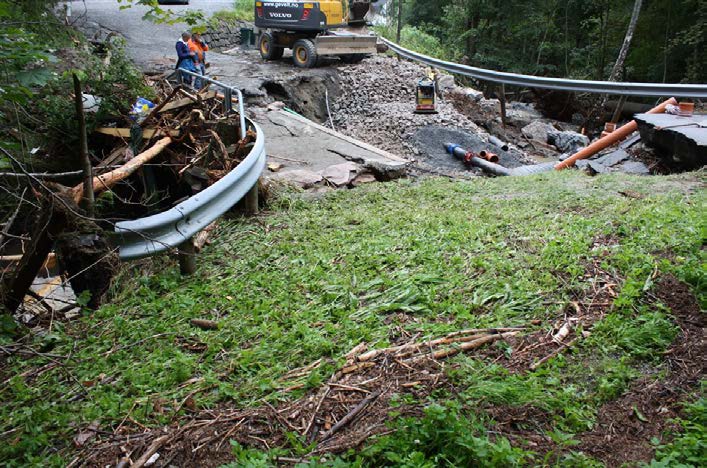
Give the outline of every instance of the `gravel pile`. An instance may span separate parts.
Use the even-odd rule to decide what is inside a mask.
[[[399,155],[410,158],[417,158],[421,155],[420,149],[416,147],[413,137],[421,127],[430,126],[454,127],[475,134],[479,134],[484,140],[488,137],[478,126],[465,116],[456,111],[453,105],[443,99],[437,99],[438,114],[414,114],[415,104],[415,90],[417,82],[425,76],[425,67],[406,61],[399,61],[392,57],[377,56],[365,60],[361,64],[339,68],[341,93],[332,105],[332,116],[337,130],[343,133]]]

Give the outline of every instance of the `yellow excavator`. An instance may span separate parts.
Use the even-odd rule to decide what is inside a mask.
[[[357,63],[367,56],[376,53],[376,36],[366,30],[365,17],[375,0],[330,0],[308,1],[267,1],[255,0],[255,25],[260,35],[258,43],[262,58],[266,60],[276,60],[282,57],[285,49],[292,49],[293,61],[297,67],[310,68],[316,66],[320,57],[336,56],[346,63]]]

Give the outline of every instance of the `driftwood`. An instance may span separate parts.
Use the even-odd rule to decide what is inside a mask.
[[[129,128],[100,127],[94,131],[98,133],[116,137],[126,138],[130,138],[131,134],[130,135],[131,129]],[[151,139],[155,137],[168,135],[174,137],[179,136],[179,130],[169,130],[150,128],[144,128],[142,135],[145,139]]]
[[[132,175],[135,171],[161,153],[172,141],[172,137],[164,137],[153,145],[153,146],[144,152],[138,155],[119,168],[105,174],[94,177],[93,182],[95,192],[100,192],[113,186],[120,181]],[[70,189],[70,193],[73,200],[77,203],[80,201],[83,190],[83,183]]]
[[[354,418],[372,402],[380,396],[381,392],[382,391],[378,390],[369,394],[355,407],[328,431],[323,435],[321,441],[325,441],[331,438],[334,434],[354,420]]]

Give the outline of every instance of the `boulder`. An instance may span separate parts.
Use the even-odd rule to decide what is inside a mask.
[[[508,122],[517,127],[521,128],[543,118],[542,114],[536,110],[534,106],[530,104],[512,101],[507,103],[506,114]]]
[[[538,120],[536,120],[523,127],[521,131],[526,138],[544,143],[547,143],[549,133],[557,131],[553,126],[545,122]]]
[[[547,141],[556,147],[559,151],[564,152],[574,153],[589,144],[589,139],[584,135],[571,131],[558,131],[553,129],[547,133]]]

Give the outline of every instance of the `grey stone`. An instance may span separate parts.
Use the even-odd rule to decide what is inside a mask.
[[[611,167],[629,158],[631,156],[624,150],[620,149],[602,156],[596,159],[595,161],[607,167]]]
[[[639,175],[649,175],[650,171],[648,167],[643,163],[638,161],[626,161],[617,168],[622,172]]]
[[[560,131],[552,130],[547,133],[548,140],[547,141],[563,152],[568,152],[573,153],[589,144],[589,139],[584,135],[571,131]]]
[[[545,122],[539,121],[541,120],[536,120],[522,128],[521,132],[526,138],[545,143],[548,141],[548,136],[550,132],[556,131],[553,126]]]
[[[591,173],[596,174],[602,174],[608,172],[606,167],[600,163],[594,160],[587,160],[587,168]]]

